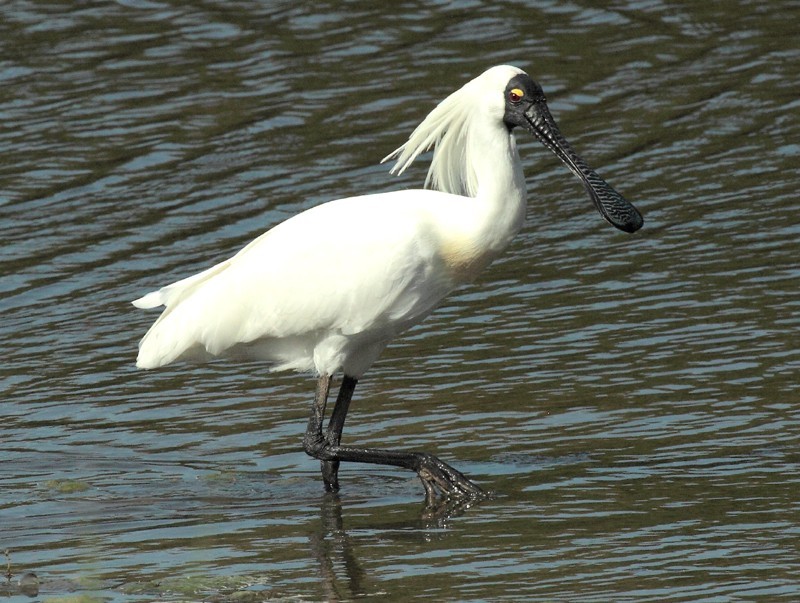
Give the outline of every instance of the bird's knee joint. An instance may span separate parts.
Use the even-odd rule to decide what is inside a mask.
[[[310,456],[322,460],[332,460],[331,456],[328,452],[328,445],[325,439],[320,435],[311,435],[313,436],[306,435],[303,441],[304,451]]]

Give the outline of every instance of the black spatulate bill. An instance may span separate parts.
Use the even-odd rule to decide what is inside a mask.
[[[541,142],[563,161],[582,182],[593,203],[605,220],[622,231],[633,233],[642,227],[643,219],[638,210],[584,162],[582,158],[576,154],[561,134],[559,129],[551,115],[543,98],[532,103],[525,113],[528,124],[527,128]]]

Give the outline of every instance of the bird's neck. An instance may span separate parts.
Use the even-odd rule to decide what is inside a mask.
[[[477,186],[477,193],[474,197],[462,198],[458,205],[458,214],[450,217],[440,232],[441,244],[440,255],[455,284],[470,281],[505,249],[522,226],[525,214],[525,183],[513,138],[506,132],[495,131],[483,136],[474,132],[469,142],[475,146],[468,149],[466,156],[471,159]]]
[[[476,200],[482,211],[487,245],[494,251],[500,253],[520,230],[524,221],[526,205],[526,190],[524,177],[514,138],[503,126],[499,132],[496,127],[488,128],[473,130],[469,144],[474,145],[469,155],[474,159],[473,167],[478,185]]]

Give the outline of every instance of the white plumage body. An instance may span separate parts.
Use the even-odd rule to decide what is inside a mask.
[[[428,181],[441,190],[408,190],[340,199],[310,209],[272,228],[230,259],[196,275],[153,292],[133,303],[143,309],[163,305],[167,308],[141,341],[137,366],[151,369],[179,359],[199,359],[225,355],[268,360],[275,370],[292,369],[331,375],[339,370],[358,379],[398,333],[425,318],[451,290],[470,279],[505,248],[522,226],[525,210],[525,185],[513,135],[503,123],[503,97],[495,92],[519,70],[505,66],[489,70],[440,103],[394,155],[399,155],[395,171],[403,171],[422,151],[437,145]]]
[[[313,370],[330,375],[339,368],[358,378],[397,333],[423,319],[447,293],[476,274],[496,253],[485,245],[470,219],[478,212],[477,201],[435,191],[413,190],[337,200],[308,210],[273,228],[243,249],[239,254],[197,275],[168,286],[135,302],[141,308],[167,305],[167,309],[142,340],[137,365],[143,368],[157,367],[182,358],[201,358],[226,354],[267,360],[276,363],[275,369]]]

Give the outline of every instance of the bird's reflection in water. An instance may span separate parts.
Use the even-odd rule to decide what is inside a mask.
[[[344,525],[341,499],[337,493],[326,493],[321,500],[319,528],[309,536],[312,552],[319,565],[323,600],[329,601],[347,600],[360,596],[380,594],[375,592],[370,593],[366,584],[368,576],[359,563],[353,538]],[[378,530],[383,534],[393,534],[399,539],[409,539],[424,541],[445,538],[450,519],[461,515],[468,509],[480,503],[479,501],[440,499],[434,505],[424,505],[418,517],[373,526],[371,531]],[[366,529],[362,524],[358,530]],[[345,575],[340,575],[343,568]]]
[[[321,500],[319,529],[310,536],[312,551],[318,562],[324,601],[336,601],[366,594],[364,588],[365,574],[358,562],[354,553],[351,538],[343,527],[342,508],[339,496],[333,493],[327,493]],[[342,561],[346,578],[346,592],[341,592],[342,588],[336,574],[335,563],[338,559]]]

